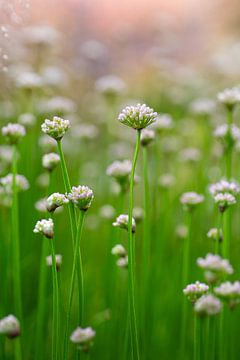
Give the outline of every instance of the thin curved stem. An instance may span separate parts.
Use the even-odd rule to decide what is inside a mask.
[[[17,146],[13,144],[12,174],[13,178],[12,179],[12,193],[13,191],[12,200],[12,213],[11,211],[12,219],[12,258],[13,270],[14,302],[16,315],[19,319],[22,324],[22,309],[21,290],[20,257],[20,250],[19,231],[18,194],[16,179],[17,173]],[[21,360],[22,357],[21,344],[19,339],[19,345],[15,347],[15,356],[17,360]]]
[[[76,236],[73,262],[71,279],[69,297],[67,310],[66,325],[65,333],[64,338],[64,344],[63,359],[65,360],[67,359],[68,349],[68,340],[69,324],[71,312],[73,298],[75,277],[77,270],[77,259],[79,256],[80,243],[81,239],[85,212],[84,211],[80,211],[78,223]],[[81,287],[82,291],[81,295],[82,301],[79,310],[80,325],[81,325],[83,317],[83,313],[84,299],[83,301],[84,293],[84,289],[83,278],[81,278]],[[83,275],[82,266],[81,260],[80,262],[80,274]],[[81,259],[81,255],[80,258]]]
[[[128,241],[129,239],[128,248],[128,278],[129,300],[129,306],[130,314],[129,312],[130,320],[130,329],[131,339],[133,354],[132,359],[139,359],[139,348],[137,326],[136,314],[135,301],[135,269],[134,254],[135,244],[133,240],[132,225],[133,202],[133,198],[134,178],[137,160],[139,152],[141,131],[139,129],[137,132],[137,137],[134,155],[132,165],[131,175],[130,182],[129,207],[128,217]]]

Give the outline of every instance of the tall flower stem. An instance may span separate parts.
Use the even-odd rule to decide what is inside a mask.
[[[59,294],[58,281],[57,274],[56,261],[55,252],[54,241],[52,238],[50,241],[51,246],[52,266],[52,271],[53,291],[53,316],[52,337],[52,360],[56,360],[60,357],[58,357],[59,345],[59,309],[60,311],[59,304]]]
[[[38,305],[37,314],[36,337],[35,352],[35,356],[36,360],[40,360],[44,356],[43,349],[43,337],[45,318],[46,304],[45,300],[46,292],[46,275],[47,271],[46,262],[46,258],[48,251],[48,240],[43,235],[42,244],[40,264],[39,284],[38,291]],[[47,197],[49,195],[51,187],[52,180],[51,172],[49,175],[49,184],[47,192]]]
[[[84,219],[85,213],[84,211],[80,211],[78,222],[76,237],[75,242],[74,254],[71,279],[69,295],[67,311],[66,326],[64,338],[64,346],[63,359],[65,360],[67,359],[68,349],[68,340],[69,324],[71,312],[73,297],[74,289],[75,275],[77,270],[77,266],[78,262],[77,259],[79,255],[80,244]],[[80,316],[79,323],[81,324],[82,323],[84,302],[83,300],[84,296],[84,291],[83,280],[81,277],[81,279],[82,301],[80,309],[79,308]],[[79,262],[80,266],[80,270],[81,276],[83,273],[82,268],[81,255],[80,257],[80,261]]]
[[[129,239],[128,248],[128,279],[129,301],[129,307],[130,313],[129,311],[130,325],[130,332],[132,347],[132,359],[139,359],[139,345],[138,340],[137,321],[136,317],[135,296],[135,260],[134,262],[135,246],[132,230],[132,224],[133,202],[133,198],[134,178],[137,160],[139,152],[141,131],[137,129],[137,136],[135,150],[133,158],[131,174],[130,181],[129,206],[129,210],[128,215],[129,216],[128,223],[128,241]]]
[[[22,325],[22,307],[21,292],[20,255],[20,246],[19,231],[18,194],[17,186],[16,182],[17,170],[17,146],[13,145],[12,173],[13,174],[12,187],[12,210],[11,214],[12,220],[12,259],[13,271],[14,301],[15,311]],[[20,345],[15,347],[15,356],[17,360],[21,360],[22,356],[21,343],[18,344]]]
[[[200,349],[200,323],[197,314],[194,314],[194,357],[193,355],[194,360],[201,360],[199,359]]]
[[[215,241],[215,254],[219,254],[221,252],[220,247],[221,244],[223,240],[223,234],[222,236],[223,228],[223,213],[221,212],[219,212],[219,217],[218,234],[217,239]]]
[[[226,154],[226,176],[228,180],[230,180],[232,176],[232,154],[233,146],[231,136],[231,128],[230,128],[233,122],[233,112],[232,108],[231,108],[227,110],[227,121],[229,129],[228,130],[229,134],[228,145],[227,143]]]
[[[192,220],[192,213],[188,211],[187,216],[188,216],[187,223],[188,221],[187,228],[188,232],[186,238],[184,239],[183,252],[182,273],[182,289],[187,285],[189,278],[189,271],[190,249],[191,238]],[[185,356],[186,345],[187,321],[187,303],[185,298],[183,298],[182,301],[182,316],[181,329],[182,327],[181,336],[181,355],[183,359]]]

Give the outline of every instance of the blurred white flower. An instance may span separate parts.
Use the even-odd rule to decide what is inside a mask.
[[[112,225],[115,227],[118,227],[123,229],[128,230],[128,219],[129,219],[128,215],[124,214],[122,214],[117,217],[115,223],[114,221]],[[136,230],[136,225],[135,220],[136,219],[132,218],[132,232],[134,233]]]
[[[204,295],[197,300],[194,306],[194,311],[201,316],[205,316],[208,315],[210,316],[218,314],[221,311],[222,307],[221,301],[213,295],[209,294],[210,295]]]
[[[200,297],[209,291],[209,286],[204,283],[199,283],[201,282],[197,281],[195,283],[187,285],[186,288],[183,289],[183,292],[191,302],[195,303],[199,297]]]
[[[10,338],[14,338],[20,335],[20,324],[17,318],[13,315],[8,315],[0,320],[0,333],[5,335]]]

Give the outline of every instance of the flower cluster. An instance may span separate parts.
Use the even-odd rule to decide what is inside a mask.
[[[20,335],[20,324],[17,318],[13,315],[9,315],[0,320],[0,334],[3,334],[10,338],[14,338]]]
[[[141,145],[144,146],[148,146],[155,138],[155,132],[153,130],[149,129],[143,129],[141,133]]]
[[[43,132],[56,140],[61,140],[69,128],[70,127],[70,123],[69,120],[66,120],[56,116],[55,117],[54,115],[53,120],[46,119],[45,121],[41,126],[41,128]]]
[[[228,88],[219,93],[218,93],[217,97],[218,101],[227,107],[227,108],[232,109],[235,105],[240,103],[240,88],[238,87],[234,87],[232,88]]]
[[[58,271],[60,271],[62,263],[62,256],[61,254],[57,254],[55,255],[56,269]],[[52,261],[52,255],[50,255],[46,257],[46,264],[48,267],[52,267],[53,262]]]
[[[7,194],[11,195],[13,191],[13,174],[9,174],[4,177],[0,178],[0,184],[3,188],[6,194]],[[22,175],[16,175],[16,188],[18,192],[25,191],[29,189],[29,183],[27,179]]]
[[[173,126],[173,122],[172,117],[168,114],[161,114],[157,116],[156,121],[152,124],[151,128],[155,130],[157,133],[161,133],[162,131],[171,129]]]
[[[128,226],[129,218],[127,214],[122,214],[117,217],[115,222],[113,222],[113,226],[116,227],[122,228],[123,229],[128,230]],[[136,230],[136,225],[135,220],[136,219],[132,218],[132,232],[134,233]]]
[[[48,211],[51,212],[55,211],[58,207],[62,206],[65,204],[69,203],[69,199],[63,194],[57,193],[53,193],[47,198],[46,202],[46,206]]]
[[[232,283],[228,281],[225,281],[227,282],[222,283],[217,287],[214,288],[214,290],[215,294],[227,302],[232,310],[236,305],[240,303],[240,281],[236,281]]]
[[[209,190],[212,195],[214,196],[220,193],[229,193],[233,195],[234,196],[238,195],[240,192],[240,187],[236,182],[232,181],[228,181],[224,179],[222,179],[222,180],[209,186]]]
[[[126,250],[121,244],[118,244],[114,246],[111,251],[112,255],[113,255],[119,258],[118,259],[116,263],[118,267],[127,267],[128,263],[128,258]]]
[[[129,179],[132,167],[132,164],[130,160],[125,160],[121,161],[114,161],[107,169],[107,175],[114,178],[119,184],[123,190],[127,188],[128,188],[129,183]]]
[[[228,193],[220,193],[216,195],[215,194],[214,199],[215,203],[218,205],[220,212],[224,212],[228,207],[236,203],[236,199],[232,194]]]
[[[190,212],[194,210],[198,204],[202,203],[204,199],[204,196],[199,194],[195,192],[187,192],[181,195],[180,201],[183,205],[185,210],[189,211]]]
[[[198,281],[195,282],[195,283],[187,285],[187,286],[184,290],[183,288],[183,292],[192,303],[195,303],[199,297],[200,297],[208,292],[209,288],[209,286],[203,283],[201,283]]]
[[[51,172],[52,171],[54,170],[59,163],[60,161],[60,156],[58,154],[54,153],[49,153],[44,155],[43,154],[42,160],[42,164],[43,168]]]
[[[118,120],[122,123],[137,130],[141,130],[141,129],[145,128],[155,122],[157,118],[157,114],[153,109],[149,107],[144,104],[138,104],[135,106],[128,106],[122,110],[118,117]]]
[[[25,127],[17,123],[10,123],[8,124],[2,128],[2,135],[7,139],[10,144],[14,144],[18,143],[20,139],[26,135]]]
[[[77,187],[73,186],[70,193],[67,196],[70,201],[74,204],[81,210],[86,211],[91,205],[92,201],[94,197],[93,191],[87,186],[79,186]]]
[[[217,127],[214,132],[214,136],[218,139],[224,142],[226,141],[228,144],[229,140],[232,144],[234,144],[240,141],[240,128],[238,127],[234,124],[229,125],[227,124],[222,124]]]
[[[96,334],[96,332],[90,327],[85,328],[77,327],[73,332],[70,337],[71,342],[72,342],[78,345],[81,350],[85,352],[88,352],[90,347],[93,343],[93,339],[95,338]]]
[[[33,231],[35,233],[39,233],[50,239],[52,239],[54,235],[54,224],[52,219],[51,218],[47,219],[49,220],[43,219],[37,222]]]
[[[217,314],[221,311],[222,307],[221,301],[217,298],[214,296],[210,294],[206,295],[204,295],[199,298],[195,303],[194,306],[194,310],[198,315],[203,316],[208,316],[206,315],[212,316]]]
[[[207,254],[205,258],[198,258],[197,261],[197,265],[204,270],[205,270],[205,278],[210,282],[214,282],[220,278],[220,279],[225,276],[233,273],[233,269],[231,265],[227,259],[222,259],[219,255],[215,255],[210,253],[208,254]]]

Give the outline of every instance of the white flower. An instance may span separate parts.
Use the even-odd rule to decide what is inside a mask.
[[[37,222],[33,231],[34,233],[38,233],[42,234],[47,237],[47,238],[52,239],[54,235],[54,224],[52,219],[50,217],[47,221],[47,219],[43,219]]]
[[[19,124],[20,123],[22,125],[27,127],[28,128],[32,127],[34,126],[36,122],[36,118],[33,114],[29,113],[24,113],[22,114],[18,117]]]
[[[82,210],[86,211],[91,205],[92,201],[94,197],[93,191],[87,186],[81,186],[75,187],[73,186],[70,193],[67,195],[69,200],[75,204],[80,210]]]
[[[207,237],[214,240],[218,240],[221,234],[220,234],[218,229],[216,228],[211,228],[207,233]]]
[[[38,111],[43,114],[49,113],[54,114],[65,114],[74,113],[76,110],[76,104],[70,99],[65,97],[57,96],[55,97],[50,98],[52,99],[43,100],[38,103]]]
[[[112,220],[114,217],[116,212],[113,206],[107,204],[105,205],[104,205],[100,208],[99,213],[101,217],[108,220]]]
[[[47,198],[46,202],[46,206],[48,211],[51,212],[55,211],[58,207],[62,206],[65,204],[69,203],[69,199],[63,194],[57,193],[53,193]]]
[[[8,139],[9,143],[14,144],[18,143],[19,140],[26,135],[25,127],[17,123],[8,123],[7,125],[2,128],[2,135]]]
[[[219,102],[231,108],[240,102],[240,88],[238,87],[234,87],[232,88],[228,88],[219,93],[218,92],[217,98]]]
[[[161,133],[164,130],[168,130],[172,128],[173,126],[173,121],[171,115],[167,114],[159,114],[158,116],[157,114],[156,120],[151,126],[151,128],[155,130],[157,133]]]
[[[201,283],[198,281],[195,282],[195,283],[187,285],[187,286],[184,290],[183,288],[183,292],[191,302],[194,302],[200,297],[204,294],[208,292],[209,288],[209,286],[203,283]]]
[[[133,210],[133,217],[136,223],[137,224],[141,222],[143,220],[144,216],[144,209],[140,207],[134,207]]]
[[[1,162],[2,162],[9,165],[11,164],[13,156],[13,150],[12,146],[8,145],[1,145],[0,148],[0,158]]]
[[[129,267],[128,266],[128,256],[124,256],[126,257],[120,257],[117,261],[116,263],[118,267],[125,268]]]
[[[232,181],[230,182],[226,180],[222,179],[222,180],[209,186],[209,190],[211,194],[212,195],[214,196],[220,193],[222,194],[225,193],[229,193],[233,195],[234,196],[238,195],[240,192],[240,187],[236,182]]]
[[[48,46],[53,45],[55,44],[59,37],[59,34],[56,29],[46,25],[42,25],[40,26],[31,26],[24,28],[23,34],[23,38],[26,43],[30,45],[44,46]]]
[[[128,126],[138,130],[145,128],[155,122],[157,118],[157,114],[153,109],[149,107],[144,104],[138,104],[135,106],[128,106],[122,110],[118,117],[118,120],[122,123]]]
[[[43,83],[42,79],[40,75],[34,72],[27,71],[23,71],[23,72],[18,73],[15,79],[16,85],[17,87],[28,90],[38,89],[38,88],[42,87]]]
[[[216,108],[216,104],[213,100],[209,99],[205,98],[207,99],[197,99],[192,102],[190,108],[193,113],[200,115],[210,115],[214,112]]]
[[[197,300],[194,306],[194,311],[198,314],[202,316],[206,315],[210,315],[210,316],[218,314],[221,311],[222,305],[220,300],[214,296],[210,294],[208,295],[204,295]]]
[[[99,134],[98,128],[95,125],[91,124],[85,124],[81,123],[83,124],[78,124],[73,127],[72,127],[71,131],[72,129],[71,133],[73,137],[79,139],[92,140],[96,138]]]
[[[46,119],[44,123],[41,126],[41,128],[43,132],[56,140],[60,140],[65,134],[69,128],[70,127],[70,123],[69,120],[65,120],[59,117],[55,116],[54,115],[53,120]]]
[[[35,206],[35,208],[37,211],[45,213],[47,211],[46,202],[47,198],[43,198],[41,199],[40,199],[36,202],[34,206]]]
[[[16,337],[20,335],[20,324],[17,318],[13,315],[9,315],[0,320],[0,333],[6,335],[10,338],[12,338]]]
[[[228,140],[229,136],[232,142],[233,140],[233,143],[239,142],[240,140],[240,128],[238,127],[234,124],[229,125],[227,124],[221,124],[223,125],[219,125],[215,130],[214,133],[213,133],[216,138],[220,140]]]
[[[43,168],[44,168],[49,171],[53,171],[58,164],[59,164],[60,160],[60,156],[58,154],[54,153],[50,153],[43,155],[42,160],[42,164]]]
[[[113,222],[113,226],[115,227],[119,227],[123,229],[128,230],[128,223],[129,219],[128,215],[124,214],[122,214],[117,217],[115,222]],[[135,220],[136,219],[132,218],[132,232],[134,233],[136,230],[136,225]]]
[[[7,194],[12,194],[13,188],[13,174],[9,174],[4,177],[0,178],[0,184],[4,189]],[[29,189],[29,183],[27,179],[22,175],[18,175],[17,173],[16,178],[16,187],[17,191],[22,192],[20,191],[25,191]]]
[[[62,263],[62,256],[61,254],[57,254],[55,255],[56,267],[57,271],[59,271],[61,267]],[[50,255],[46,257],[46,265],[49,267],[53,266],[52,265],[52,255]]]
[[[228,281],[222,283],[217,287],[214,288],[214,292],[220,297],[226,300],[236,300],[236,299],[240,301],[240,281],[236,281],[232,283]]]
[[[232,194],[228,193],[219,193],[214,196],[214,201],[218,204],[219,208],[220,211],[223,212],[230,206],[236,203],[236,199]]]
[[[126,85],[124,81],[120,78],[116,76],[112,75],[108,75],[100,78],[95,82],[95,86],[96,90],[105,95],[116,95],[124,93],[126,90]]]
[[[129,183],[129,177],[131,173],[132,165],[131,161],[129,160],[125,160],[121,161],[114,161],[107,169],[107,175],[114,178],[120,185],[123,188],[121,189],[125,189],[128,187]]]
[[[141,133],[141,142],[142,146],[148,146],[155,138],[155,132],[153,130],[149,129],[143,129]]]
[[[111,252],[112,255],[120,257],[125,257],[126,255],[126,249],[120,244],[115,245],[112,249]]]
[[[179,155],[180,160],[186,162],[196,162],[200,161],[202,157],[201,152],[199,149],[195,148],[186,148],[182,150]]]
[[[194,210],[197,205],[203,202],[204,198],[204,196],[199,194],[195,192],[187,192],[181,195],[180,201],[183,205],[185,210],[190,211]]]
[[[158,184],[163,188],[170,188],[174,186],[176,182],[176,178],[171,174],[168,173],[161,175],[158,180]]]
[[[176,235],[180,238],[186,238],[188,234],[188,230],[187,226],[183,224],[179,224],[178,226],[177,224],[176,231]]]
[[[232,274],[233,273],[233,269],[231,265],[227,259],[222,259],[219,255],[215,255],[210,253],[208,253],[205,258],[198,258],[197,260],[197,264],[198,266],[206,271],[209,271],[217,275],[223,276],[224,275]]]
[[[90,327],[85,328],[77,327],[73,332],[70,337],[71,342],[72,342],[80,346],[80,349],[86,352],[90,349],[89,348],[92,344],[94,337],[95,339],[96,334],[95,330],[94,330]]]

